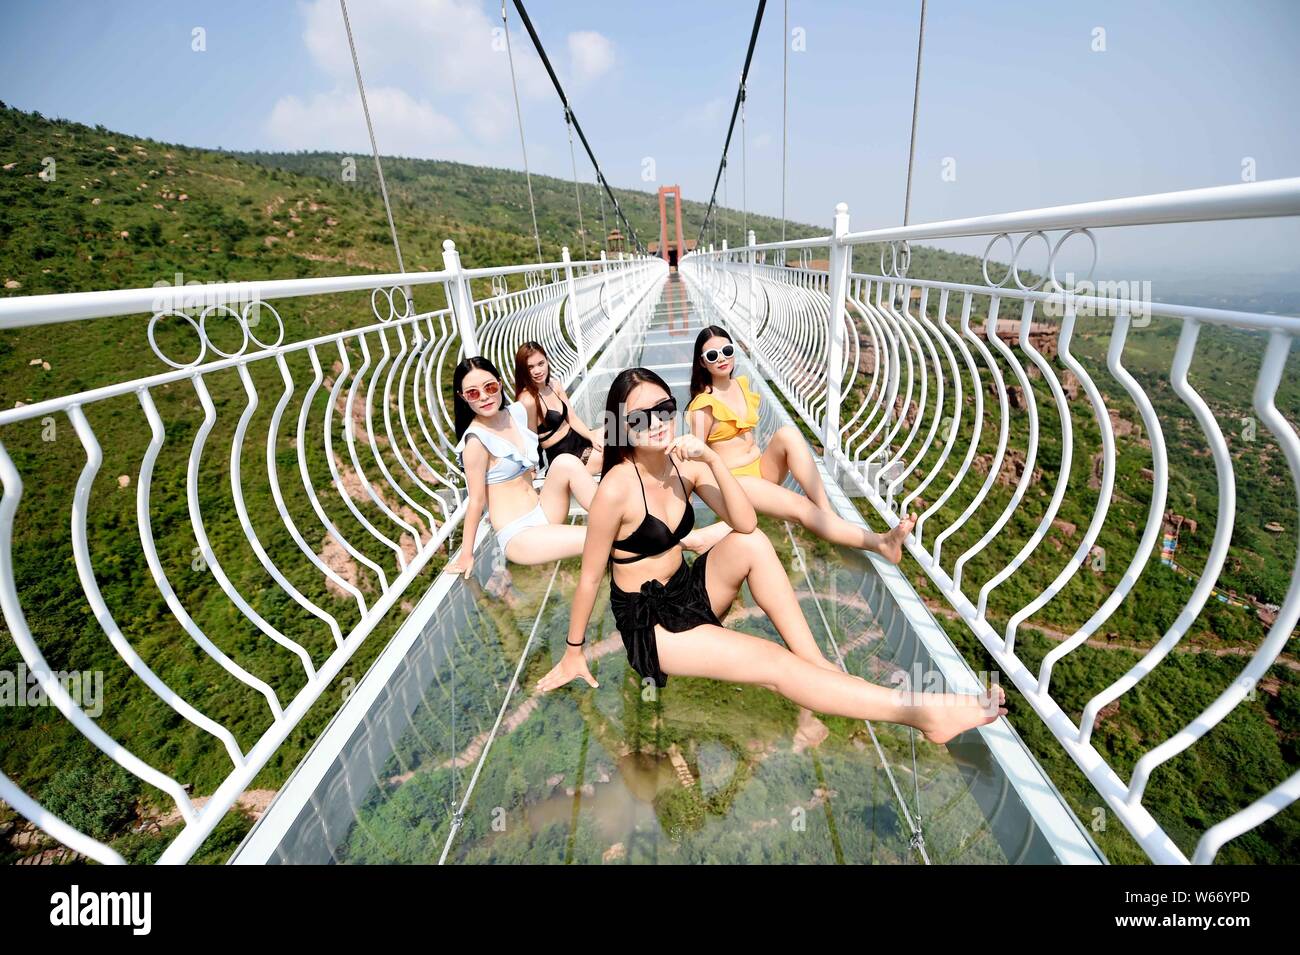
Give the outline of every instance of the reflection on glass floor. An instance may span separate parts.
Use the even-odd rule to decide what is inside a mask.
[[[562,653],[580,561],[530,568],[507,564],[491,539],[481,549],[474,581],[454,583],[269,854],[268,861],[357,863],[1041,863],[1058,861],[1056,853],[977,731],[936,747],[901,727],[813,715],[765,689],[674,676],[664,690],[641,686],[626,661],[603,587],[587,637],[598,689],[578,681],[543,698],[532,687]],[[928,671],[927,654],[867,559],[764,518],[763,526],[782,557],[811,626],[829,658],[841,657],[849,671],[885,685],[899,672]],[[642,343],[608,359],[613,372],[636,363],[658,368],[684,405],[692,342],[700,327],[673,275]],[[777,641],[778,634],[745,590],[726,619],[727,626]],[[611,373],[596,372],[588,392],[602,402]],[[702,509],[696,523],[715,519]]]

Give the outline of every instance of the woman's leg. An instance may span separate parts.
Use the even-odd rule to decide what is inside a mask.
[[[603,449],[598,446],[593,446],[592,454],[588,457],[585,465],[585,469],[593,478],[601,473],[603,465]]]
[[[558,455],[548,465],[546,478],[539,493],[541,506],[551,524],[562,524],[568,521],[570,495],[576,499],[584,511],[589,508],[596,489],[596,483],[579,458],[567,453]]]
[[[836,664],[826,659],[811,632],[784,568],[767,536],[760,529],[748,534],[730,533],[709,551],[705,568],[705,583],[714,613],[722,620],[743,583],[748,578],[751,591],[760,607],[772,621],[789,650],[797,656],[819,666],[838,669]]]
[[[1005,693],[996,684],[987,696],[914,692],[880,686],[836,669],[827,669],[798,657],[771,641],[706,624],[676,634],[656,625],[656,645],[661,668],[671,676],[690,676],[766,686],[797,704],[823,714],[908,725],[920,730],[929,741],[942,744],[967,729],[992,722],[1005,713]]]
[[[531,565],[548,563],[581,555],[585,545],[586,526],[556,523],[525,528],[510,539],[505,552],[508,560],[516,564]]]
[[[760,469],[764,479],[776,485],[782,485],[788,472],[792,474],[807,496],[817,508],[829,512],[833,510],[809,446],[795,426],[787,425],[777,430],[760,458]]]
[[[837,514],[820,509],[809,499],[780,485],[761,479],[745,476],[737,479],[757,511],[785,520],[794,521],[825,540],[846,546],[872,551],[897,564],[901,559],[903,542],[915,523],[915,515],[908,515],[886,534],[879,534],[845,520]]]

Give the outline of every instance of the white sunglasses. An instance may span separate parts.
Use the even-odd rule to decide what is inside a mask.
[[[715,364],[725,359],[730,358],[735,354],[735,348],[731,343],[719,349],[709,349],[703,352],[702,356],[707,363]]]

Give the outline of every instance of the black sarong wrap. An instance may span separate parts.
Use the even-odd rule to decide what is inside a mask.
[[[574,455],[585,463],[591,452],[593,446],[590,440],[577,432],[570,427],[569,432],[552,446],[544,448],[539,446],[539,452],[542,462],[548,465],[562,454],[567,453]]]
[[[651,677],[659,688],[666,686],[668,676],[660,669],[654,628],[656,623],[673,632],[679,632],[705,623],[722,624],[712,609],[705,583],[706,552],[689,564],[684,559],[667,583],[652,579],[642,584],[638,592],[630,593],[623,591],[611,580],[611,608],[625,647],[629,664],[642,678]]]

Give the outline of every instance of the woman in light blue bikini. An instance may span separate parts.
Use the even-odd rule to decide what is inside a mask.
[[[517,564],[539,564],[581,555],[585,540],[585,526],[567,524],[570,495],[586,510],[595,494],[596,482],[577,457],[562,454],[550,462],[540,494],[532,485],[539,460],[537,434],[528,427],[527,412],[518,401],[505,405],[501,374],[487,358],[473,357],[462,360],[453,373],[456,445],[468,483],[468,502],[461,550],[447,570],[469,576],[472,570],[475,538],[485,504],[505,558]]]

